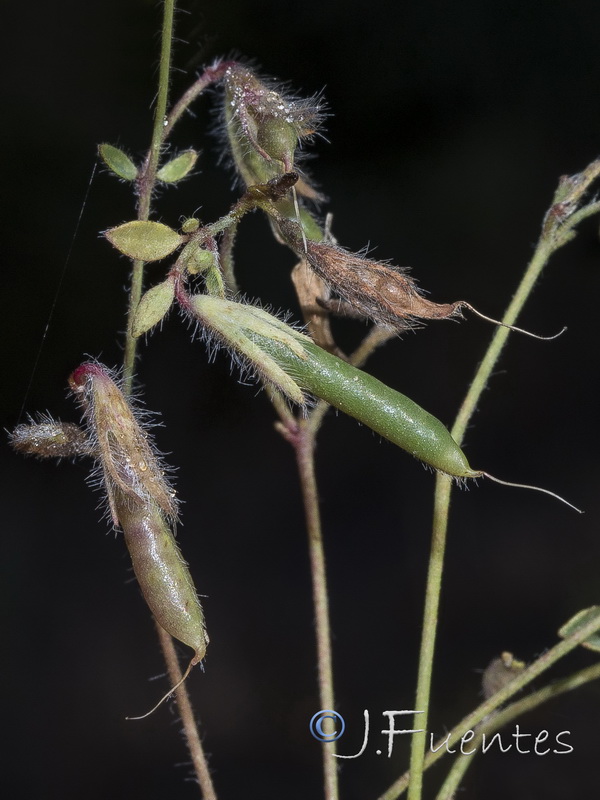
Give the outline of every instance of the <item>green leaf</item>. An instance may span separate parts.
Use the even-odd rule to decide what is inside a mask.
[[[600,614],[600,606],[596,605],[579,612],[560,628],[558,633],[561,638],[565,638],[573,634]],[[581,644],[592,651],[600,652],[600,630],[592,635]]]
[[[169,310],[174,298],[174,291],[175,287],[173,279],[169,278],[165,281],[153,287],[146,292],[141,299],[135,312],[132,324],[132,335],[136,338],[140,336],[149,330],[162,320]]]
[[[158,170],[157,175],[158,180],[167,183],[176,183],[188,175],[195,165],[198,157],[198,153],[191,149],[182,153],[164,165]]]
[[[98,151],[100,156],[108,168],[119,177],[128,181],[135,181],[138,175],[138,171],[136,166],[126,153],[119,149],[107,143],[99,144]]]
[[[116,249],[128,257],[148,262],[162,259],[174,252],[185,239],[175,231],[162,223],[150,221],[131,221],[106,231],[104,235]]]

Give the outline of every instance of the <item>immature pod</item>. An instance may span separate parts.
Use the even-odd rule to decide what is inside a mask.
[[[144,597],[154,617],[170,635],[192,648],[195,653],[191,664],[198,664],[204,657],[208,640],[206,633],[203,612],[187,565],[182,557],[171,530],[158,506],[151,502],[144,505],[133,505],[117,490],[115,505],[127,547],[131,557],[134,571]]]
[[[306,336],[264,310],[254,306],[203,295],[194,295],[189,300],[189,310],[194,313],[206,330],[211,331],[237,355],[241,355],[258,374],[295,402],[304,402],[303,391],[324,400],[367,425],[383,436],[434,468],[457,478],[479,477],[482,473],[472,469],[461,449],[441,422],[407,397],[368,374],[317,346]]]
[[[223,80],[225,88],[224,109],[226,128],[235,166],[247,186],[263,183],[293,170],[297,146],[303,141],[310,138],[319,126],[322,116],[318,98],[302,99],[287,96],[261,80],[249,69],[239,64],[232,63],[224,73]],[[298,186],[299,193],[308,197],[317,198],[319,194],[301,179]]]
[[[457,478],[481,477],[482,473],[471,468],[465,455],[443,423],[406,396],[386,385],[371,375],[338,358],[312,343],[302,344],[307,358],[300,358],[280,342],[253,334],[252,339],[280,365],[300,387],[367,425],[382,436],[433,468]]]
[[[473,469],[459,445],[441,422],[407,397],[368,374],[317,346],[306,336],[260,308],[205,295],[195,295],[185,300],[184,307],[198,318],[205,330],[212,331],[237,355],[241,355],[262,378],[295,402],[306,392],[322,399],[360,421],[378,433],[436,470],[458,479],[485,477],[504,485],[537,490],[556,498],[578,511],[576,507],[551,491],[534,486],[503,481],[484,471]]]
[[[90,439],[94,442],[96,456],[99,463],[114,524],[122,528],[125,540],[142,593],[156,620],[169,634],[191,647],[195,654],[190,665],[200,662],[204,656],[208,640],[205,629],[203,613],[188,568],[177,547],[170,523],[174,522],[177,512],[174,491],[164,478],[164,468],[149,436],[137,420],[131,405],[120,390],[108,369],[97,362],[85,362],[73,372],[69,380],[72,390],[79,398],[84,410]]]

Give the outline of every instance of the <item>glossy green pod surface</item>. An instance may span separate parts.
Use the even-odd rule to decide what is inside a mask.
[[[435,469],[457,478],[479,477],[482,473],[471,468],[465,455],[443,423],[406,396],[387,386],[369,374],[351,365],[311,343],[301,342],[307,354],[307,359],[299,358],[289,348],[275,340],[249,333],[251,337],[265,351],[305,390],[322,399],[368,426],[384,437]]]

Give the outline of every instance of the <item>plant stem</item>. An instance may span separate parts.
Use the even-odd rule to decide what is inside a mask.
[[[491,375],[510,332],[507,328],[498,327],[483,359],[478,368],[451,430],[452,435],[456,442],[461,445],[467,426]],[[502,320],[503,323],[511,325],[515,322],[542,271],[554,249],[550,242],[545,239],[541,239],[519,286]]]
[[[425,757],[423,767],[424,771],[446,754],[451,747],[458,742],[467,730],[472,730],[487,717],[522,689],[600,629],[600,614],[574,633],[561,641],[521,672],[503,688],[479,706],[456,725],[443,739],[436,742]],[[390,786],[378,800],[396,800],[412,783],[410,769]],[[545,687],[550,693],[551,697],[551,687]]]
[[[481,723],[477,730],[475,737],[469,741],[468,749],[472,750],[478,747],[485,735],[493,734],[514,720],[551,699],[600,678],[600,664],[594,664],[567,677],[552,683],[540,690],[496,713],[486,722]],[[448,775],[437,796],[437,800],[452,800],[468,768],[473,760],[475,753],[458,755]]]
[[[169,113],[162,130],[162,141],[165,141],[170,134],[174,126],[194,100],[211,84],[219,80],[230,66],[237,62],[229,60],[217,63],[212,67],[207,68],[204,72],[192,85],[175,104]]]
[[[137,184],[138,192],[138,220],[146,221],[150,217],[152,196],[154,191],[161,147],[164,140],[165,119],[168,99],[175,0],[164,0],[158,92],[150,147]],[[216,800],[216,794],[212,782],[185,684],[181,683],[175,691],[187,743],[198,780],[205,800]],[[141,297],[143,285],[144,261],[135,260],[132,267],[123,372],[125,396],[131,396],[132,389],[137,343],[131,332],[133,317]],[[156,622],[159,640],[173,687],[180,682],[182,677],[172,637]]]
[[[307,418],[298,421],[292,414],[286,402],[279,393],[271,392],[270,398],[281,420],[277,425],[278,430],[294,448],[299,472],[299,476],[304,505],[309,547],[317,644],[319,696],[322,709],[335,710],[331,645],[331,637],[325,556],[314,462],[314,453],[317,435],[329,405],[321,400]],[[323,767],[326,800],[338,800],[338,778],[336,761],[333,755],[336,751],[335,742],[323,743]],[[351,357],[350,362],[357,366],[362,365],[375,348],[394,336],[394,332],[374,327]]]
[[[430,699],[432,671],[445,547],[447,533],[451,492],[451,481],[445,476],[439,473],[436,479],[432,538],[431,559],[427,583],[416,701],[416,709],[422,711],[414,727],[427,729]],[[594,202],[573,213],[561,224],[545,225],[535,251],[518,288],[501,321],[508,326],[514,324],[551,254],[572,238],[574,227],[582,220],[600,210],[600,203]],[[506,327],[498,327],[484,357],[478,368],[450,432],[457,443],[461,445],[466,429],[499,358],[501,352],[510,332]],[[408,796],[410,800],[420,800],[422,793],[422,775],[424,760],[425,736],[414,735],[412,740],[410,766],[412,778]],[[581,174],[574,197],[579,200],[591,182],[598,176],[600,169],[599,162],[594,162]],[[557,206],[553,205],[546,216],[547,221]]]
[[[427,582],[422,638],[415,708],[423,712],[415,723],[415,727],[427,729],[436,633],[451,492],[451,480],[439,473],[436,478],[431,553],[431,558]],[[498,327],[470,386],[451,431],[453,437],[460,446],[469,421],[498,359],[510,332],[507,328]],[[506,324],[513,325],[554,248],[548,238],[542,237],[519,286],[502,320]],[[410,770],[412,778],[408,796],[410,800],[420,800],[422,792],[422,775],[426,734],[413,736],[411,749]]]
[[[419,662],[419,668],[415,707],[420,713],[414,714],[414,730],[423,732],[413,734],[411,742],[409,800],[420,800],[422,792],[422,782],[429,711],[430,693],[440,597],[446,541],[446,524],[451,488],[451,479],[448,475],[437,475],[432,538],[426,588],[423,626]]]
[[[163,22],[161,36],[161,47],[158,88],[151,143],[137,183],[138,191],[138,220],[147,221],[150,215],[152,195],[156,184],[156,176],[164,134],[165,121],[168,97],[175,0],[164,0]],[[132,336],[131,329],[134,314],[141,298],[143,283],[144,261],[134,260],[132,267],[132,275],[130,288],[124,360],[124,389],[126,396],[131,394],[135,364],[137,339]]]
[[[172,637],[156,622],[157,632],[165,661],[168,669],[170,681],[173,686],[180,684],[175,691],[176,698],[187,744],[192,760],[193,765],[202,793],[204,800],[217,800],[217,798],[202,745],[185,683],[180,683],[182,675]]]
[[[319,508],[319,502],[314,465],[315,433],[310,429],[308,420],[301,420],[298,426],[294,444],[304,504],[310,558],[317,643],[319,699],[322,709],[335,710],[328,596],[325,557]],[[336,750],[336,742],[326,742],[322,747],[325,796],[325,800],[338,800],[338,786],[337,763],[334,757]]]

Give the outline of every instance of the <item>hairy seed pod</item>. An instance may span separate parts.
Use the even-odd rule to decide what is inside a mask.
[[[195,654],[191,664],[198,664],[204,657],[208,640],[205,628],[203,612],[187,565],[182,557],[172,532],[160,509],[151,502],[144,505],[134,506],[117,490],[115,500],[115,505],[135,574],[144,597],[154,617],[170,635],[192,648]]]
[[[380,325],[392,327],[400,330],[412,327],[422,319],[447,319],[460,316],[461,307],[470,307],[466,303],[459,301],[447,304],[438,304],[426,299],[406,269],[391,266],[345,250],[337,245],[306,240],[299,225],[291,219],[279,219],[279,227],[286,241],[300,255],[304,257],[319,277],[359,315],[367,318]],[[330,306],[335,309],[335,302]]]
[[[259,376],[295,402],[306,402],[303,391],[320,398],[357,419],[427,464],[456,478],[479,477],[482,473],[472,469],[461,449],[441,422],[407,397],[313,343],[307,336],[266,311],[255,306],[202,295],[194,295],[188,301],[189,309],[206,329],[211,329],[236,355],[240,355]]]
[[[486,477],[502,485],[536,490],[554,497],[579,512],[580,510],[555,493],[540,487],[503,481],[484,471],[471,468],[465,455],[446,427],[437,419],[407,397],[368,374],[319,347],[310,338],[264,310],[251,305],[203,295],[181,296],[184,308],[198,319],[205,331],[214,332],[230,350],[234,358],[241,356],[246,364],[263,380],[295,402],[306,404],[305,393],[309,393],[345,412],[436,470],[456,479]]]
[[[203,612],[188,568],[179,551],[171,528],[176,516],[174,493],[166,480],[148,434],[143,430],[129,404],[106,367],[96,362],[85,362],[73,372],[69,380],[73,392],[79,397],[102,472],[113,522],[122,529],[142,593],[156,620],[169,634],[193,648],[195,654],[190,665],[198,663],[204,656],[208,639],[205,629]]]
[[[84,411],[90,436],[96,447],[107,491],[113,523],[118,524],[118,516],[114,507],[114,494],[118,490],[134,505],[152,500],[169,519],[177,519],[177,505],[174,491],[166,479],[164,471],[152,446],[150,438],[137,421],[130,405],[120,390],[108,369],[97,362],[86,362],[78,367],[70,376],[69,383],[74,394],[79,398]]]
[[[95,454],[85,432],[77,425],[54,420],[48,416],[44,416],[37,422],[32,421],[27,424],[18,425],[11,433],[9,439],[11,445],[16,451],[25,455],[32,455],[38,458],[71,458],[79,456],[89,456]]]

